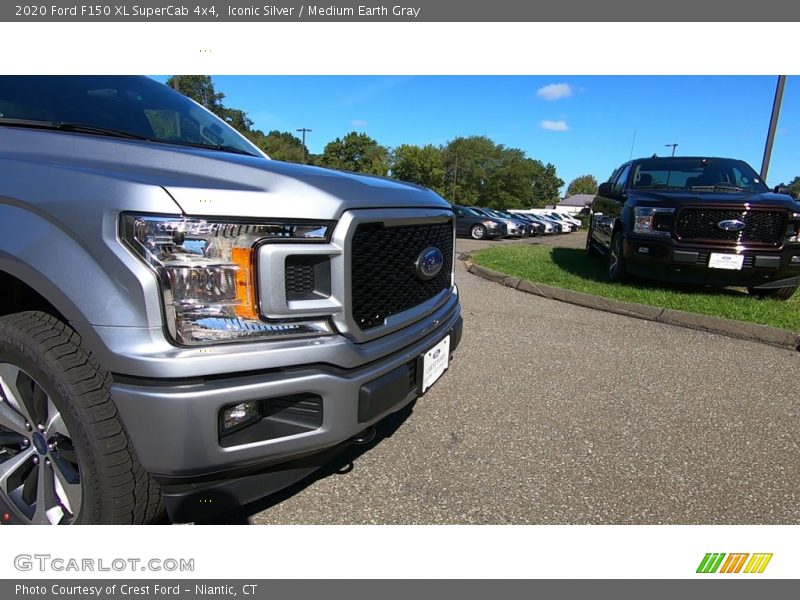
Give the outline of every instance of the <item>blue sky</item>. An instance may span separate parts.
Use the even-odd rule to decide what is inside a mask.
[[[629,159],[635,131],[633,157],[671,153],[665,144],[677,143],[677,155],[711,155],[741,158],[760,171],[777,76],[240,76],[213,76],[215,88],[225,94],[225,105],[246,110],[258,129],[293,131],[304,126],[312,130],[305,139],[311,152],[320,153],[328,142],[353,130],[366,133],[389,148],[404,143],[441,145],[457,136],[486,135],[498,143],[524,150],[530,157],[554,164],[560,177],[566,182],[588,172],[603,182],[617,165]],[[800,173],[800,77],[788,77],[768,179],[770,185],[787,182]]]

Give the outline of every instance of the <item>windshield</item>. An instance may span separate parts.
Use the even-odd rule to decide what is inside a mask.
[[[485,215],[480,214],[475,210],[471,208],[467,207],[461,207],[461,210],[466,214],[471,216],[480,217],[484,217]]]
[[[24,126],[38,126],[66,130],[143,139],[163,143],[206,147],[263,157],[259,150],[225,122],[189,99],[164,85],[145,77],[115,76],[2,76],[0,80],[0,125],[16,125],[15,121],[25,121]]]
[[[672,189],[706,191],[744,191],[752,193],[762,193],[769,190],[752,168],[743,161],[718,158],[654,158],[637,162],[632,174],[631,187],[638,189]]]

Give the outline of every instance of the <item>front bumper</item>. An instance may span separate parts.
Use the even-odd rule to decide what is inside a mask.
[[[635,275],[678,282],[719,286],[759,287],[763,288],[792,286],[800,283],[800,262],[792,263],[792,257],[800,256],[800,246],[788,246],[782,249],[748,249],[737,252],[745,256],[742,270],[710,268],[709,261],[711,253],[737,253],[733,249],[709,245],[676,245],[672,239],[666,240],[651,239],[645,236],[625,238],[624,251],[627,270]]]
[[[307,366],[191,379],[143,381],[118,378],[112,388],[112,395],[142,465],[162,486],[170,515],[181,520],[220,510],[224,499],[235,504],[251,501],[290,484],[317,468],[336,452],[339,445],[412,402],[417,396],[417,359],[445,337],[450,335],[450,352],[460,343],[462,328],[460,305],[456,302],[445,316],[436,320],[433,328],[429,318],[410,328],[419,334],[413,343],[375,361],[350,369],[322,363],[316,359],[313,348],[307,349]],[[219,415],[223,407],[242,402],[257,401],[282,403],[299,396],[315,397],[320,414],[318,426],[300,431],[289,426],[280,413],[273,415],[274,423],[264,417],[263,438],[239,435],[233,446],[219,436]],[[214,496],[213,511],[209,503],[209,492]]]
[[[507,235],[506,230],[499,228],[487,228],[486,239],[494,239],[503,237]]]

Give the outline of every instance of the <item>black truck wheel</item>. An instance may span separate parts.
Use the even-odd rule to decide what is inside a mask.
[[[623,233],[621,229],[617,229],[612,236],[611,245],[609,253],[608,272],[608,278],[610,282],[621,282],[625,280],[627,276],[623,251],[624,241]]]

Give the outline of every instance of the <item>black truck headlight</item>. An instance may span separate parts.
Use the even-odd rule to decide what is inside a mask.
[[[675,208],[648,207],[637,206],[634,209],[633,232],[637,234],[670,235],[670,223],[671,215],[675,212]]]
[[[325,241],[329,228],[328,224],[302,224],[212,220],[124,214],[121,223],[121,238],[157,275],[161,290],[168,331],[176,342],[183,345],[198,345],[219,342],[244,341],[272,337],[333,333],[327,320],[296,321],[270,321],[259,317],[257,286],[257,248],[267,242]]]
[[[793,219],[789,221],[787,226],[786,237],[786,242],[793,243],[800,242],[800,213],[792,213],[791,216]]]

